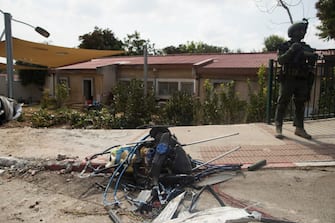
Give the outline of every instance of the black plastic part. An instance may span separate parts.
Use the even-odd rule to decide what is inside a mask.
[[[262,160],[254,164],[252,164],[252,165],[248,167],[248,171],[253,171],[257,170],[266,165],[267,161],[266,160]]]

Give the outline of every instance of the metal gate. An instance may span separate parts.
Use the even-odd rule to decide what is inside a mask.
[[[335,57],[334,53],[329,55],[322,55],[319,59],[315,71],[314,83],[311,91],[311,95],[310,100],[306,104],[305,115],[305,119],[318,119],[335,117]],[[279,94],[279,90],[278,75],[280,71],[280,65],[274,60],[269,60],[268,85],[266,115],[266,120],[269,125],[273,122],[275,114],[275,110],[277,105],[277,99]],[[291,102],[287,110],[285,120],[293,120],[294,109],[294,105],[291,99]]]

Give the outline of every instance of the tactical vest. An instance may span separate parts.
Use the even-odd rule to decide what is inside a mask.
[[[302,46],[301,49],[293,53],[288,61],[285,62],[282,66],[282,72],[284,76],[289,77],[289,76],[294,77],[301,78],[301,79],[305,78],[307,79],[309,75],[309,72],[312,72],[314,68],[317,58],[317,54],[314,53],[315,49],[311,48],[309,45],[304,42],[300,42],[301,46]],[[294,42],[290,41],[288,41],[284,43],[279,47],[278,56],[282,55],[288,51],[291,46]]]

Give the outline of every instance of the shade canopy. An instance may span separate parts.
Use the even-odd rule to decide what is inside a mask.
[[[15,70],[46,70],[49,68],[42,67],[28,66],[22,65],[18,65],[14,64],[13,66]],[[8,65],[4,63],[0,63],[0,70],[6,70],[7,66]]]
[[[96,50],[86,49],[70,48],[62,47],[39,43],[31,42],[23,40],[17,38],[13,38],[13,59],[21,61],[28,63],[40,65],[52,68],[73,64],[90,60],[95,58],[99,58],[114,55],[121,54],[125,51],[119,50]],[[6,57],[6,45],[4,40],[0,44],[0,57]]]

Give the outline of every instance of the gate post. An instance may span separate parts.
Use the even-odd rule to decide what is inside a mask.
[[[271,120],[272,102],[272,93],[273,77],[274,65],[273,67],[274,61],[275,60],[271,59],[269,60],[268,69],[268,75],[267,94],[266,111],[266,120],[267,124],[271,124]]]

